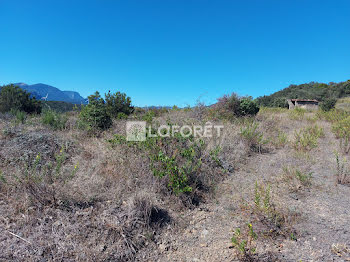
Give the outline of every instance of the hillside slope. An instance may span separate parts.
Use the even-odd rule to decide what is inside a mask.
[[[321,101],[323,101],[328,98],[333,98],[337,99],[345,97],[350,95],[350,80],[338,83],[331,82],[327,84],[323,83],[312,82],[299,85],[291,85],[288,87],[270,95],[258,97],[257,101],[259,105],[269,107],[287,107],[286,99],[315,99]]]

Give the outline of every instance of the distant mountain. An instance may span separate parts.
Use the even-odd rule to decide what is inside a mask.
[[[14,85],[19,87],[24,90],[30,93],[31,93],[31,95],[40,100],[44,100],[42,99],[47,96],[47,101],[60,101],[72,103],[79,104],[83,103],[84,105],[86,103],[86,99],[83,98],[78,92],[72,91],[62,91],[59,89],[55,87],[41,83],[30,85],[23,83],[14,83]]]

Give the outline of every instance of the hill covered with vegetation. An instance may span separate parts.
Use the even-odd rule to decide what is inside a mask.
[[[271,95],[258,97],[257,100],[258,105],[268,107],[287,107],[286,99],[315,99],[321,102],[323,102],[328,99],[337,99],[345,97],[350,96],[350,80],[346,81],[337,83],[331,82],[327,84],[323,83],[312,82],[299,85],[291,85],[288,87],[272,94]]]

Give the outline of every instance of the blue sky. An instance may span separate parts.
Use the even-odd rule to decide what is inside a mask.
[[[194,105],[199,98],[208,105],[224,94],[235,92],[241,95],[251,95],[255,97],[277,91],[289,85],[313,81],[322,82],[350,80],[350,1],[278,0],[274,1],[264,0],[249,1],[163,0],[122,1],[114,0],[71,0],[50,0],[34,1],[0,0],[0,84],[23,82],[30,84],[41,83],[52,85],[62,90],[76,90],[85,97],[97,90],[103,93],[109,91],[122,91],[131,97],[134,104],[139,106],[152,105]]]

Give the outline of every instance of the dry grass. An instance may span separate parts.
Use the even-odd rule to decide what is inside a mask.
[[[212,109],[201,107],[193,109],[175,109],[160,110],[152,114],[152,125],[160,125],[170,122],[176,124],[205,124],[208,120],[213,124],[224,124],[222,137],[204,138],[204,145],[200,154],[201,167],[188,175],[193,191],[176,193],[169,189],[169,177],[162,178],[154,176],[149,151],[156,149],[176,158],[181,150],[188,148],[189,144],[173,143],[159,140],[157,146],[147,149],[121,142],[110,143],[116,135],[124,136],[126,120],[116,120],[110,130],[88,137],[86,131],[76,128],[77,114],[69,114],[65,129],[54,131],[42,125],[40,119],[35,117],[28,118],[25,124],[14,124],[8,116],[0,115],[0,229],[2,233],[0,239],[1,259],[8,260],[37,261],[41,260],[80,261],[118,261],[153,260],[164,231],[178,228],[181,215],[207,202],[211,202],[219,193],[217,185],[244,166],[249,157],[273,153],[279,150],[286,151],[293,147],[303,153],[313,149],[328,130],[324,129],[325,117],[311,112],[293,113],[284,109],[264,109],[254,118],[220,120],[219,116],[211,117]],[[285,188],[276,184],[269,185],[260,183],[248,203],[243,204],[241,211],[252,224],[256,233],[266,239],[289,238],[295,233],[293,225],[298,216],[282,205],[276,192]],[[311,175],[307,168],[293,169],[286,158],[275,164],[285,169],[277,182],[287,186],[288,191],[280,191],[285,193],[296,192],[313,186]],[[347,184],[348,177],[345,165],[338,161],[337,183]],[[148,112],[138,112],[129,119],[142,120]],[[182,157],[177,166],[184,166],[185,162]]]

